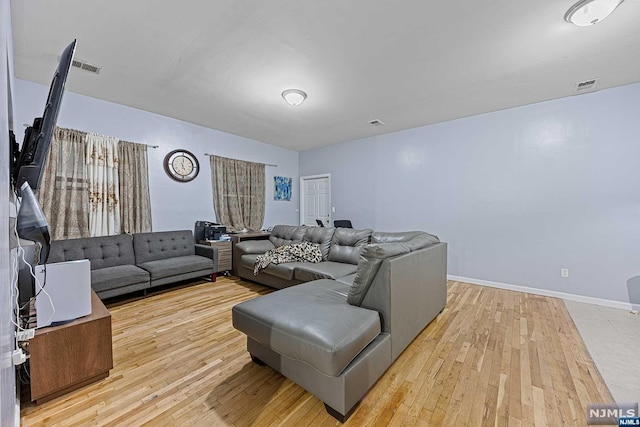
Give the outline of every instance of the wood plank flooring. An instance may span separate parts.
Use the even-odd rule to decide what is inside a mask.
[[[533,425],[586,425],[586,403],[613,401],[562,301],[558,299],[450,281],[448,288],[448,303],[443,313],[422,332],[371,390],[345,426]],[[219,278],[216,283],[205,282],[109,307],[112,314],[114,367],[107,379],[38,406],[22,401],[21,425],[100,426],[222,426],[226,425],[249,426],[327,426],[340,424],[328,415],[319,400],[273,370],[252,363],[245,348],[245,337],[231,326],[231,306],[271,291],[267,288],[235,278]]]

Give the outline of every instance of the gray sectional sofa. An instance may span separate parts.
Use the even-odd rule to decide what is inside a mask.
[[[51,249],[47,263],[52,263],[82,259],[89,259],[91,264],[91,286],[98,296],[102,299],[179,281],[211,275],[217,270],[217,247],[195,244],[192,232],[188,230],[177,231],[157,232],[60,240],[51,242]]]
[[[353,281],[362,249],[370,242],[374,230],[368,229],[357,230],[353,229],[278,225],[273,228],[269,240],[244,241],[235,245],[235,259],[239,261],[238,275],[243,278],[279,289],[318,279],[336,279],[349,284]],[[319,263],[301,262],[277,264],[271,264],[256,276],[253,274],[256,257],[275,247],[302,241],[306,241],[318,244],[322,253],[323,261]]]
[[[240,277],[281,289],[270,294],[236,305],[232,311],[233,326],[247,335],[247,349],[256,363],[269,365],[307,390],[323,401],[328,412],[340,421],[347,419],[367,392],[422,330],[444,309],[446,301],[446,245],[435,236],[422,232],[386,233],[363,230],[284,226],[275,226],[269,241],[247,241],[236,245],[236,256],[240,257]],[[261,251],[299,240],[307,240],[319,244],[323,253],[323,261],[317,264],[301,262],[270,265],[254,277],[252,262]]]

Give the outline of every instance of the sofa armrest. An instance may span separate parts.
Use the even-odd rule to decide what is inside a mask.
[[[195,251],[196,255],[204,256],[213,260],[213,272],[218,272],[218,247],[206,245],[199,244],[195,244]]]
[[[246,240],[236,244],[235,247],[239,255],[250,254],[262,254],[276,247],[271,241],[267,240]]]
[[[447,296],[447,243],[440,242],[425,248],[383,260],[362,302],[361,307],[378,311],[381,315],[383,331],[391,334],[392,346],[392,357],[394,361],[411,342],[445,307]]]

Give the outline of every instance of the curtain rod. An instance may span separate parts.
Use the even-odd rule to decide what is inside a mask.
[[[154,149],[159,148],[159,145],[153,145],[147,144],[137,143],[133,142],[136,144],[146,145],[148,148],[152,148]],[[22,125],[26,128],[31,126],[32,125],[26,123]],[[84,131],[83,131],[79,131],[81,132],[88,133]]]
[[[155,149],[160,147],[158,146],[160,145],[153,145],[141,143],[133,142],[132,141],[118,140],[124,142],[128,142],[139,145],[143,145],[149,148]]]
[[[262,163],[266,166],[273,167],[278,167],[278,165],[274,164],[270,164]],[[214,156],[214,154],[205,153],[205,156]],[[254,163],[261,163],[259,162],[251,162]],[[237,158],[236,160],[238,160]]]

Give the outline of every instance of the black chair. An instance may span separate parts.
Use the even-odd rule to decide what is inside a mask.
[[[319,227],[324,227],[324,223],[319,219],[316,219],[316,222]]]
[[[334,227],[339,228],[353,228],[352,224],[350,220],[334,220]]]

